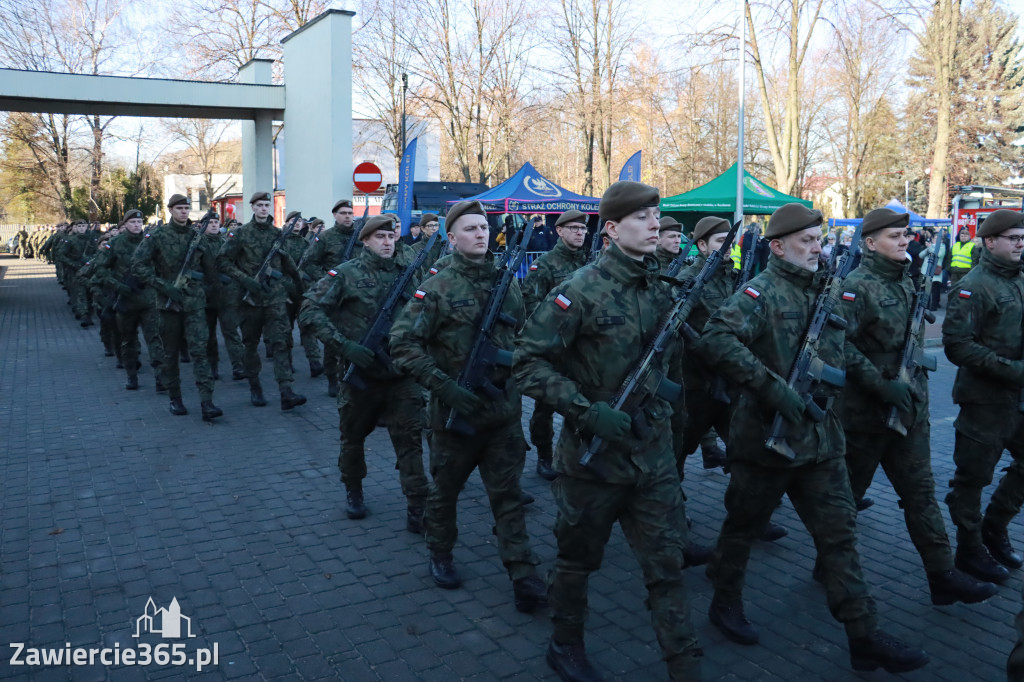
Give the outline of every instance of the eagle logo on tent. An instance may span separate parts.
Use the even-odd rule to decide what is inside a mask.
[[[771,191],[758,181],[751,177],[744,177],[744,186],[748,189],[762,196],[770,198],[774,196]]]
[[[562,195],[561,190],[555,185],[541,176],[533,177],[526,175],[524,181],[524,187],[530,192],[541,197],[556,198]]]

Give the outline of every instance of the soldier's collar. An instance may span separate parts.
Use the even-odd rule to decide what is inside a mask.
[[[451,267],[455,268],[458,271],[469,275],[484,274],[488,274],[493,275],[495,268],[495,262],[494,255],[489,249],[486,253],[482,262],[474,262],[456,250],[452,255]]]
[[[768,263],[768,267],[774,270],[786,279],[802,286],[810,286],[814,281],[818,273],[810,271],[797,265],[784,260],[772,254],[769,259]]]
[[[625,284],[639,285],[643,281],[645,287],[656,281],[661,269],[659,262],[653,255],[645,255],[643,259],[639,261],[626,256],[614,242],[602,252],[604,255],[599,263],[601,268],[615,279]]]
[[[1015,278],[1021,274],[1021,262],[1002,259],[996,256],[987,248],[983,248],[981,255],[980,263],[1000,276],[1011,279]]]
[[[901,262],[893,260],[875,252],[864,250],[862,253],[861,267],[866,267],[871,271],[892,280],[900,280],[909,269],[910,262],[905,260]]]

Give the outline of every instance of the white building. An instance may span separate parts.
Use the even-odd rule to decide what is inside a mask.
[[[168,217],[166,205],[172,195],[181,194],[190,198],[191,205],[189,218],[197,221],[210,207],[210,200],[224,195],[242,192],[242,173],[228,174],[216,173],[211,176],[212,183],[213,197],[207,196],[205,177],[201,174],[168,174],[164,176],[162,215],[166,221]]]

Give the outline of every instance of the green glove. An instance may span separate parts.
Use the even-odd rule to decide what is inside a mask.
[[[768,382],[762,393],[762,397],[766,403],[786,420],[792,423],[797,423],[801,420],[805,407],[804,401],[798,393],[782,381],[770,377]]]
[[[604,440],[624,442],[631,436],[632,419],[630,415],[614,408],[606,402],[598,402],[592,404],[582,416],[581,427],[584,432],[592,434]]]
[[[352,363],[360,369],[366,369],[373,365],[375,361],[375,356],[372,350],[358,343],[354,342],[339,335],[336,340],[341,348],[342,354],[346,360]]]
[[[912,409],[913,403],[911,390],[909,385],[898,380],[890,380],[885,382],[879,390],[879,394],[883,401],[887,404],[895,406],[900,412],[908,412]]]
[[[184,299],[184,293],[176,287],[170,284],[166,284],[163,288],[163,292],[166,297],[177,303],[181,303]]]
[[[260,294],[265,292],[264,288],[255,278],[245,277],[240,280],[240,285],[252,294]]]
[[[456,381],[449,379],[442,384],[435,392],[441,402],[453,408],[461,415],[469,415],[480,410],[483,406],[481,399],[471,392],[459,386]]]

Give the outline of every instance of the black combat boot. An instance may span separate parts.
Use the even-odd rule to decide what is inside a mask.
[[[558,644],[552,639],[547,650],[546,659],[547,663],[559,676],[565,682],[601,682],[602,679],[589,661],[583,643]]]
[[[406,528],[408,532],[421,535],[424,533],[424,507],[420,505],[416,505],[410,504],[407,509],[407,523]]]
[[[158,393],[166,392],[167,389],[158,377],[155,382],[155,391]]]
[[[104,356],[107,357],[113,357],[115,354],[113,348],[109,344],[105,344],[104,347]]]
[[[544,446],[537,446],[537,459],[536,472],[539,476],[548,481],[554,481],[557,477],[557,472],[553,469],[552,462],[553,456],[550,444]]]
[[[430,571],[435,583],[439,586],[445,589],[455,589],[461,586],[461,581],[454,567],[452,554],[433,554],[429,561],[429,565]]]
[[[709,611],[709,621],[718,628],[726,638],[738,644],[749,645],[757,644],[759,640],[758,632],[745,617],[742,599],[729,603],[719,601],[717,597],[712,600]]]
[[[366,517],[367,513],[367,509],[365,505],[361,486],[347,486],[347,504],[346,513],[349,519],[362,519]]]
[[[85,315],[79,325],[83,328],[94,326],[94,323],[90,315]]]
[[[267,405],[267,401],[264,396],[262,387],[258,380],[256,381],[250,381],[251,401],[252,406],[262,407]]]
[[[761,537],[762,540],[772,542],[776,541],[788,535],[788,531],[783,527],[770,521],[769,521]]]
[[[716,440],[713,444],[709,443],[707,448],[701,443],[702,467],[705,469],[712,469],[720,467],[724,467],[727,463],[726,453],[721,449]]]
[[[324,373],[324,366],[322,362],[318,360],[310,360],[309,362],[310,374],[311,378],[316,378],[320,376]]]
[[[1017,569],[1024,565],[1024,560],[1019,553],[1015,552],[1009,540],[1007,528],[999,526],[986,518],[982,524],[982,535],[983,543],[993,558],[1004,566],[1013,569]]]
[[[869,508],[874,505],[874,500],[869,497],[863,497],[855,503],[857,512],[861,512]]]
[[[138,378],[135,374],[131,376],[128,376],[125,386],[125,390],[139,390],[139,385]]]
[[[981,581],[1001,584],[1009,579],[1009,571],[993,559],[984,546],[970,547],[958,545],[955,556],[955,567]]]
[[[232,379],[237,381],[238,380],[242,380],[246,378],[244,370],[234,369],[232,372]]]
[[[958,570],[954,570],[928,574],[928,581],[931,594],[931,600],[934,605],[948,605],[958,602],[970,604],[981,602],[996,594],[998,589],[993,583],[977,581]]]
[[[281,411],[287,411],[299,406],[304,405],[307,401],[306,397],[300,394],[295,393],[290,387],[281,388]]]
[[[519,496],[519,500],[521,504],[526,505],[531,504],[535,501],[535,497],[529,493],[524,490],[520,489]]]
[[[214,419],[223,415],[223,410],[213,404],[212,400],[208,400],[206,401],[202,401],[201,405],[202,415],[202,420],[210,422]]]
[[[535,574],[513,581],[514,601],[516,610],[525,613],[532,613],[538,608],[546,606],[548,602],[547,587],[540,577]]]
[[[179,416],[187,415],[188,412],[184,405],[180,396],[172,397],[171,396],[169,409],[172,415]]]
[[[180,352],[179,362],[183,364],[187,364],[191,362],[191,357],[188,350],[183,348]]]
[[[695,542],[691,542],[685,546],[683,550],[684,568],[699,566],[707,564],[711,557],[714,549],[710,546],[704,545]]]
[[[328,379],[328,392],[329,397],[335,398],[338,396],[340,388],[340,383],[338,378],[329,376]]]
[[[907,672],[921,668],[929,663],[929,656],[919,648],[911,646],[880,630],[876,631],[865,637],[849,639],[849,643],[852,669],[859,671],[871,671],[881,667],[891,673]]]

